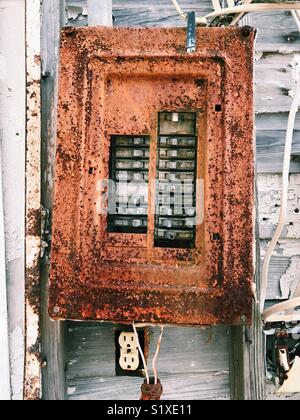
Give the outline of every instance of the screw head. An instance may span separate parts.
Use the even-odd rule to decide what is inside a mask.
[[[252,30],[253,29],[249,26],[246,26],[242,27],[242,28],[241,32],[244,37],[248,37],[250,34]]]
[[[47,361],[45,360],[44,359],[41,363],[41,368],[43,369],[47,368]]]
[[[60,307],[58,306],[54,306],[53,308],[53,312],[56,314],[58,314],[60,311]]]
[[[242,323],[246,323],[247,322],[247,318],[246,315],[241,315],[241,319],[240,317]]]

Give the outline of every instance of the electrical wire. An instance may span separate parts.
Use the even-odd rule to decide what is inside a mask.
[[[291,156],[293,135],[296,115],[297,114],[300,101],[300,79],[299,77],[296,90],[289,115],[286,136],[282,177],[282,185],[281,208],[278,224],[273,237],[268,247],[263,265],[262,276],[261,292],[260,309],[265,322],[275,322],[279,321],[290,322],[300,319],[300,313],[293,310],[298,306],[300,306],[300,282],[298,285],[295,292],[294,297],[283,303],[277,304],[264,311],[264,306],[266,298],[268,279],[269,265],[272,254],[281,234],[286,220],[288,197],[289,178],[290,160]],[[294,12],[293,15],[300,33],[299,13]],[[287,312],[286,314],[282,314],[282,312]]]
[[[144,354],[141,347],[138,334],[136,327],[134,323],[132,323],[132,325],[136,339],[138,349],[143,363],[145,373],[147,384],[151,383],[150,382],[148,370],[147,365]]]
[[[273,237],[267,249],[263,264],[262,275],[261,290],[260,307],[261,313],[263,313],[266,296],[268,279],[268,275],[270,260],[276,245],[280,237],[286,220],[287,210],[288,196],[289,178],[290,160],[292,148],[292,144],[294,127],[296,114],[298,110],[298,106],[300,101],[300,79],[299,79],[289,115],[286,135],[283,166],[282,177],[282,183],[281,206],[278,224]]]
[[[158,381],[158,377],[157,372],[156,363],[160,350],[161,343],[164,330],[164,326],[161,326],[161,331],[158,340],[158,342],[155,354],[152,361],[152,365],[154,376],[154,381],[155,385],[156,385]]]
[[[246,13],[242,12],[238,14],[237,14],[229,25],[229,26],[233,26],[237,24],[239,21],[245,14]],[[242,4],[251,4],[253,0],[244,0],[244,3]]]
[[[242,13],[252,13],[269,11],[284,10],[288,11],[289,10],[300,10],[300,2],[292,2],[270,3],[260,3],[246,4],[246,1],[245,4],[233,6],[225,8],[221,8],[214,11],[202,17],[196,17],[196,23],[200,25],[206,25],[208,24],[207,20],[209,19],[218,17],[226,15]],[[178,0],[171,0],[177,11],[179,15],[182,19],[186,20],[187,16],[183,12],[177,1]]]
[[[187,20],[187,16],[183,11],[179,5],[177,1],[178,0],[171,0],[174,6],[177,11],[180,18],[184,20]],[[197,24],[206,25],[207,23],[206,19],[204,18],[196,17],[196,22]]]
[[[289,116],[284,156],[283,175],[283,183],[282,202],[281,213],[285,211],[284,220],[279,234],[281,234],[284,224],[287,211],[288,192],[289,180],[289,172],[291,152],[293,134],[296,114],[298,110],[300,97],[300,78],[299,78],[296,91]],[[299,321],[300,317],[300,312],[295,311],[295,307],[300,306],[300,283],[299,281],[292,298],[287,301],[273,306],[263,312],[263,317],[265,322],[286,322]],[[261,297],[261,311],[263,311],[266,297],[268,278],[268,272],[271,255],[277,242],[274,245],[275,239],[273,238],[268,248],[266,257],[264,262],[262,278],[263,288],[263,293]],[[292,13],[299,31],[300,33],[300,12],[294,10]],[[274,236],[279,229],[282,222],[280,213],[279,223]]]
[[[288,311],[291,309],[295,308],[300,305],[300,297],[296,297],[281,303],[274,305],[270,308],[264,311],[263,315],[265,323],[266,322],[288,322],[299,321],[300,317],[300,312],[298,311],[299,312],[294,311],[293,313],[289,314],[284,314],[282,313]]]
[[[164,330],[164,326],[161,326],[161,329],[155,354],[152,361],[152,365],[154,376],[154,384],[156,385],[158,382],[158,377],[156,365],[157,359],[159,354]],[[132,325],[136,339],[137,345],[143,363],[147,384],[151,383],[150,382],[150,380],[147,365],[144,354],[141,347],[138,334],[135,323],[132,323]],[[146,325],[144,324],[136,324],[139,325]]]
[[[221,10],[221,6],[219,0],[211,0],[212,2],[212,3],[214,10]]]
[[[297,26],[299,32],[300,32],[300,28],[299,11],[293,10],[292,11],[292,16],[293,16]]]
[[[203,17],[206,19],[214,18],[216,17],[226,15],[240,13],[257,12],[283,10],[293,10],[300,9],[300,2],[284,2],[280,3],[260,3],[244,4],[231,7],[224,8],[220,10],[212,12]]]
[[[186,16],[183,12],[177,1],[178,0],[171,0],[180,17],[184,20],[186,20]]]

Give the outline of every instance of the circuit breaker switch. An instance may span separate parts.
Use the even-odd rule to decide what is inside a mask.
[[[172,119],[171,117],[172,122],[178,122],[179,120],[179,114],[177,113],[172,113]]]

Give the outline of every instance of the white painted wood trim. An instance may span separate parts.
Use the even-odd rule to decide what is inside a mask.
[[[7,300],[6,273],[5,248],[4,225],[3,198],[2,171],[2,145],[0,142],[0,356],[0,400],[10,400],[11,396],[10,385],[10,375],[9,352],[8,327]]]
[[[88,26],[112,26],[112,0],[87,0],[88,16]]]
[[[10,357],[10,374],[11,400],[20,400],[23,396],[24,359],[24,239],[25,189],[25,132],[26,110],[25,98],[26,94],[25,39],[25,0],[0,0],[0,26],[1,30],[0,43],[0,126],[2,133],[1,153],[2,157],[2,173],[3,203],[5,231],[6,282]],[[3,359],[1,350],[0,358]]]

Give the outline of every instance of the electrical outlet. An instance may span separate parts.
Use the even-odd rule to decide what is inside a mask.
[[[143,364],[139,352],[135,335],[130,326],[119,326],[115,332],[116,358],[116,376],[143,376]],[[142,350],[147,358],[148,342],[148,334],[146,333],[147,329],[143,328],[138,329],[139,340]]]
[[[138,350],[138,348],[136,338],[134,332],[124,332],[123,330],[119,336],[119,344],[122,349],[126,349],[125,348],[132,350],[134,349]]]
[[[119,361],[120,367],[124,370],[132,371],[136,371],[138,369],[139,365],[139,357],[138,353],[132,354],[133,353],[127,354],[126,352],[122,352],[122,349],[121,351],[121,355]]]
[[[139,354],[137,342],[136,338],[134,333],[128,332],[122,332],[119,337],[119,344],[121,349],[120,352],[119,364],[123,370],[136,371],[139,366]]]

